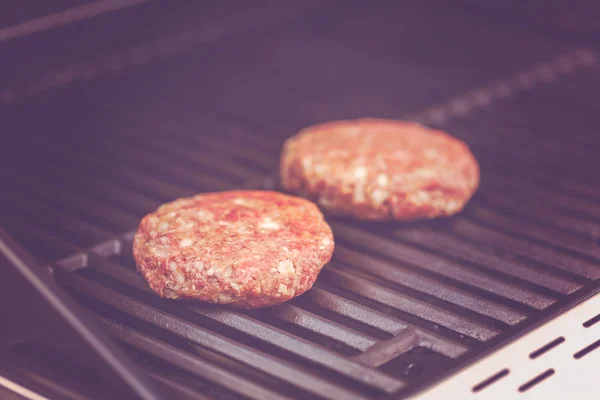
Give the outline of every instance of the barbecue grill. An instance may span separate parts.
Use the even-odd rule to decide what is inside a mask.
[[[593,33],[556,24],[506,24],[511,13],[464,2],[469,11],[437,1],[409,4],[353,2],[258,2],[251,8],[241,1],[210,4],[140,1],[93,16],[88,2],[69,15],[82,16],[37,33],[24,29],[0,30],[6,59],[24,70],[6,69],[0,85],[0,118],[6,138],[0,153],[2,168],[0,259],[0,395],[10,398],[350,399],[442,398],[456,392],[456,398],[538,398],[570,388],[566,380],[587,377],[600,363],[599,342],[600,215],[597,158],[599,117],[594,108],[600,85],[599,55],[593,45]],[[481,164],[482,185],[472,202],[457,217],[414,223],[370,223],[330,217],[337,249],[312,290],[280,307],[245,312],[189,301],[159,299],[135,270],[130,241],[141,217],[166,201],[203,192],[240,188],[277,189],[277,162],[283,141],[308,123],[361,116],[407,118],[446,130],[469,144]],[[578,381],[581,397],[591,393]],[[39,57],[50,45],[56,52]]]

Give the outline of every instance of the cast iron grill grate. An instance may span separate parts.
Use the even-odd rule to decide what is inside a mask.
[[[241,84],[234,100],[216,98],[212,113],[197,113],[197,104],[168,96],[147,100],[142,89],[140,103],[123,110],[120,102],[75,118],[93,137],[69,136],[70,142],[48,141],[43,151],[58,155],[44,173],[25,171],[26,179],[14,180],[0,199],[0,221],[36,255],[53,264],[55,280],[70,292],[108,332],[125,345],[147,374],[184,398],[231,398],[282,399],[288,398],[371,399],[400,397],[514,337],[597,288],[600,275],[600,215],[595,153],[597,117],[581,109],[594,102],[600,83],[594,50],[569,51],[530,73],[531,86],[522,74],[472,93],[474,101],[461,97],[417,115],[416,119],[448,130],[470,143],[482,165],[482,189],[461,215],[447,220],[401,224],[377,224],[331,219],[337,245],[333,261],[326,267],[313,290],[287,304],[272,309],[242,312],[191,302],[177,302],[158,299],[136,272],[131,253],[131,237],[140,217],[166,201],[200,192],[238,188],[275,188],[275,169],[282,142],[296,124],[354,115],[362,109],[409,110],[402,95],[385,90],[386,78],[372,80],[384,94],[339,98],[343,86],[364,64],[352,64],[347,71],[319,75],[311,64],[296,67],[323,82],[322,95],[332,94],[323,108],[315,99],[316,94],[288,76],[252,70],[257,79]],[[338,51],[341,62],[330,57],[331,43],[310,50],[299,42],[298,54],[282,51],[279,66],[296,65],[306,54],[324,58],[326,65],[339,66],[346,59],[358,62],[361,40]],[[387,43],[369,50],[373,63],[380,61],[385,72],[394,65],[377,55],[385,54]],[[242,98],[262,88],[264,107]],[[67,91],[54,95],[76,109],[77,98]],[[294,95],[292,106],[279,98],[282,85]],[[156,71],[138,74],[139,83],[158,75]],[[483,84],[489,71],[477,73]],[[563,134],[579,125],[582,132]],[[235,68],[227,63],[222,77]],[[88,90],[102,93],[101,83]],[[232,106],[244,100],[249,108]],[[403,65],[408,74],[414,67]]]
[[[276,163],[280,143],[262,139],[256,147],[242,126],[225,121],[220,124],[220,138],[187,137],[175,128],[169,138],[128,134],[140,130],[111,120],[114,134],[99,147],[79,148],[76,171],[68,164],[58,165],[56,177],[70,183],[68,190],[51,192],[57,181],[28,180],[2,199],[4,205],[14,207],[17,202],[27,207],[33,222],[12,220],[20,216],[2,216],[9,226],[32,249],[52,249],[45,257],[72,254],[57,263],[55,280],[74,294],[107,331],[135,350],[227,390],[251,398],[321,397],[334,399],[373,398],[396,394],[477,354],[484,344],[510,337],[549,310],[594,287],[600,273],[599,254],[595,237],[547,215],[545,208],[518,201],[504,186],[523,188],[517,198],[548,193],[548,207],[573,222],[581,220],[595,227],[594,208],[587,198],[572,197],[571,188],[554,188],[540,180],[509,175],[515,163],[486,175],[486,157],[473,136],[473,147],[483,161],[484,178],[481,192],[463,214],[449,220],[400,225],[331,220],[338,246],[333,260],[325,270],[314,289],[300,298],[278,308],[244,313],[190,302],[163,301],[153,296],[135,269],[131,254],[131,232],[140,216],[165,200],[198,192],[239,187],[267,187],[273,182],[268,173]],[[479,124],[489,124],[479,113],[460,122],[475,130]],[[571,173],[570,186],[594,189]],[[183,379],[183,385],[194,385],[177,375],[161,375],[160,380]],[[494,109],[512,104],[507,101],[481,113],[494,116]],[[185,121],[184,117],[173,116],[173,121]],[[491,145],[482,139],[482,150]],[[240,146],[224,147],[226,141]],[[521,148],[526,154],[534,149]]]

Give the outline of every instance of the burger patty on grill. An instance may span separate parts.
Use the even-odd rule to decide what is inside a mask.
[[[324,264],[330,260],[334,246],[332,231],[315,204],[303,199],[269,191],[230,191],[204,194],[167,203],[143,218],[134,239],[133,252],[139,270],[144,276],[153,290],[163,297],[174,298],[189,298],[244,308],[255,308],[279,304],[303,293],[311,287]]]
[[[430,129],[416,123],[381,119],[359,119],[324,123],[306,128],[286,141],[281,158],[280,172],[282,186],[285,190],[313,199],[329,213],[370,220],[406,220],[451,215],[460,211],[475,192],[479,184],[479,165],[466,144],[444,132]]]

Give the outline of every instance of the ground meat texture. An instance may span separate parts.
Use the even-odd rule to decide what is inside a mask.
[[[479,182],[479,165],[466,144],[442,131],[429,129],[416,123],[381,119],[360,119],[358,120],[336,121],[308,127],[286,141],[282,154],[280,168],[281,183],[284,190],[312,199],[330,214],[351,216],[365,220],[410,220],[451,215],[460,211],[478,188]]]
[[[196,299],[212,303],[227,304],[241,308],[256,308],[279,304],[301,294],[311,288],[323,266],[330,260],[334,246],[332,231],[316,205],[303,199],[269,191],[231,191],[203,194],[174,201],[161,206],[155,212],[144,217],[134,238],[133,252],[138,268],[154,291],[163,297]]]

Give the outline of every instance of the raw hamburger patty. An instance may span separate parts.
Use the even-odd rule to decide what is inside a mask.
[[[194,197],[181,199],[162,205],[155,212],[144,217],[134,238],[133,253],[139,270],[144,276],[152,289],[161,296],[171,298],[191,298],[213,303],[228,304],[242,308],[255,308],[279,304],[301,294],[311,288],[321,268],[330,260],[334,246],[332,231],[315,204],[303,199],[269,191],[230,191],[217,193],[200,194]]]
[[[358,219],[377,220],[408,220],[449,215],[459,212],[477,189],[479,182],[479,170],[478,163],[466,144],[441,131],[429,129],[416,123],[377,119],[361,119],[325,123],[308,127],[286,141],[281,158],[280,171],[282,187],[286,190],[314,200],[331,214],[350,215]]]

